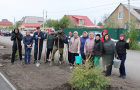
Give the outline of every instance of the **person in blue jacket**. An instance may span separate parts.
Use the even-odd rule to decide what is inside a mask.
[[[41,55],[43,46],[44,34],[40,29],[40,27],[35,28],[37,29],[37,32],[34,33],[33,38],[35,40],[34,51],[34,65],[36,63],[38,57],[38,60],[42,59],[41,58]],[[38,56],[37,58],[38,48],[38,38],[39,40],[39,58]]]
[[[26,65],[27,63],[27,56],[28,56],[28,64],[30,64],[30,59],[32,47],[33,42],[33,38],[34,37],[30,36],[30,31],[27,31],[26,34],[26,36],[24,36],[23,41],[25,48],[24,46],[25,52],[25,58],[24,59]],[[27,55],[27,54],[28,54],[28,55]]]
[[[80,38],[80,52],[78,53],[81,53],[81,56],[84,61],[86,58],[84,52],[84,46],[87,39],[89,38],[86,31],[83,32],[83,36],[84,37]],[[83,63],[84,63],[84,62],[83,61]]]
[[[69,35],[66,39],[65,42],[67,44],[68,48],[69,48],[69,44],[70,39],[73,37],[73,34],[70,30]],[[71,61],[71,52],[70,54],[69,49],[68,50],[67,54],[68,52],[68,59],[69,63],[73,63]]]

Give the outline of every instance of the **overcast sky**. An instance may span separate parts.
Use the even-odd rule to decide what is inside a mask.
[[[100,21],[101,21],[102,16],[103,16],[106,14],[111,14],[117,6],[121,3],[127,4],[128,2],[128,0],[1,0],[0,3],[0,21],[3,19],[7,19],[12,22],[14,22],[14,18],[12,17],[15,17],[17,21],[22,19],[22,17],[27,16],[38,16],[42,17],[43,15],[43,10],[45,10],[49,13],[47,15],[49,20],[49,18],[54,19],[58,19],[62,18],[65,14],[74,15],[79,15],[88,16],[92,21],[94,24],[94,19],[96,19],[96,24]],[[140,0],[129,0],[131,1],[131,5],[140,7]]]

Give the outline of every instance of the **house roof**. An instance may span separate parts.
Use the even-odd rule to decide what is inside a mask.
[[[84,19],[84,25],[87,26],[92,27],[96,27],[96,25],[94,25],[90,19],[86,16],[73,15],[66,15],[64,16],[68,17],[72,20],[74,20],[74,18],[80,19]],[[75,24],[79,24],[79,22],[75,21],[74,22]]]
[[[130,5],[130,13],[140,21],[140,12],[139,14],[140,10],[140,7],[138,7]],[[127,4],[124,4],[120,3],[118,7],[112,12],[108,18],[113,14],[120,5],[124,6],[129,12],[129,9]]]
[[[38,23],[39,21],[43,22],[43,17],[30,16],[27,16],[23,17],[21,21],[26,21],[23,23]]]
[[[8,23],[12,24],[12,22],[11,22],[6,19],[2,19],[2,21],[0,23]]]
[[[41,26],[37,23],[22,23],[23,26],[28,27],[39,27]]]

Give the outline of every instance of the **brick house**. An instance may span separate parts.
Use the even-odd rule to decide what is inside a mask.
[[[2,19],[2,21],[0,23],[0,29],[4,29],[14,24],[6,19]]]
[[[106,19],[105,23],[108,27],[110,25],[114,27],[115,28],[125,28],[126,29],[127,28],[127,24],[129,21],[129,13],[128,15],[129,12],[128,5],[120,3],[120,5],[111,13],[113,14],[109,14],[111,15]],[[138,27],[139,30],[140,28],[140,7],[130,6],[130,20],[133,20],[131,19],[135,20],[135,22]]]

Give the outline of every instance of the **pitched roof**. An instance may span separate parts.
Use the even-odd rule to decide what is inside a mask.
[[[132,6],[130,6],[130,13],[134,16],[140,21],[140,7]],[[128,10],[129,10],[129,6],[126,4],[124,4],[120,3]]]
[[[130,13],[140,21],[140,12],[139,14],[140,10],[140,7],[138,7],[130,5]],[[122,5],[129,11],[128,5],[126,4],[124,4],[120,3],[118,7],[112,12],[108,18],[113,14],[120,5]]]
[[[41,26],[37,23],[22,23],[23,26],[28,27],[39,27]]]
[[[87,26],[92,27],[96,27],[96,25],[94,25],[90,19],[86,16],[73,15],[65,15],[65,16],[70,18],[72,20],[75,18],[80,19],[84,19],[84,25]],[[75,21],[74,22],[74,23],[79,24],[79,22]]]
[[[21,21],[24,21],[25,20],[24,24],[25,23],[38,23],[38,21],[42,21],[41,22],[43,21],[43,17],[30,16],[27,16],[23,17]]]
[[[12,22],[11,22],[6,19],[2,19],[2,21],[0,23],[8,23],[12,24]]]

